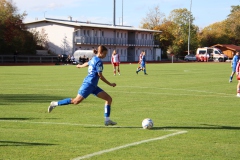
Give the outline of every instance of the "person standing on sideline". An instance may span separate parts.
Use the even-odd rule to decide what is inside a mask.
[[[113,64],[114,74],[115,77],[116,73],[116,67],[118,71],[119,76],[120,74],[120,67],[119,69],[120,59],[119,55],[116,51],[115,49],[112,54],[111,60],[112,66]]]
[[[236,71],[236,67],[238,63],[239,59],[239,52],[236,52],[236,53],[232,60],[231,64],[232,72],[230,76],[229,82],[231,83],[234,75]]]
[[[142,59],[140,65],[141,63],[141,68],[140,68],[136,71],[137,75],[139,71],[143,70],[144,71],[144,75],[148,75],[146,72],[146,57],[145,52],[142,52]]]
[[[238,79],[237,90],[237,97],[239,97],[240,99],[240,60],[239,60],[236,67],[237,81]]]
[[[117,123],[110,120],[110,114],[112,99],[110,95],[109,95],[103,90],[97,86],[98,84],[99,79],[100,79],[104,82],[110,86],[115,87],[116,85],[115,83],[111,83],[104,77],[102,73],[103,71],[103,64],[101,60],[102,59],[106,57],[107,53],[107,48],[104,46],[98,46],[98,51],[94,50],[95,55],[87,64],[87,62],[81,65],[79,64],[75,67],[79,68],[83,68],[89,66],[88,69],[88,73],[87,77],[83,80],[83,83],[78,91],[76,98],[68,98],[58,101],[52,101],[49,106],[48,109],[49,114],[56,107],[65,105],[74,104],[76,105],[80,103],[85,99],[91,94],[95,95],[96,96],[101,99],[105,100],[105,108],[104,106],[105,114],[104,112],[105,119],[105,123],[104,121],[105,126],[112,125],[116,125]]]
[[[139,69],[142,70],[141,67],[142,55],[142,53],[145,51],[142,51],[139,56],[139,63],[138,61],[139,66],[136,71],[136,73]]]

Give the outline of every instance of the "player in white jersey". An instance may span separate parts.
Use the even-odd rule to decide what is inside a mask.
[[[116,51],[115,49],[112,54],[111,60],[112,66],[113,64],[114,74],[115,77],[116,73],[116,67],[118,71],[119,76],[120,74],[120,67],[119,69],[120,59],[119,55]]]
[[[139,56],[139,63],[138,61],[139,66],[136,71],[136,74],[138,70],[141,70],[141,65],[143,54],[144,51],[142,51]]]

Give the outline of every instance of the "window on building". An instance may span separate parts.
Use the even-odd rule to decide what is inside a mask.
[[[123,33],[121,33],[121,38],[123,38]]]
[[[127,34],[125,32],[125,38],[127,38]]]
[[[96,38],[97,36],[97,30],[94,30],[94,34]]]
[[[117,32],[117,38],[119,38],[119,32]]]
[[[144,39],[144,34],[142,34],[142,39]]]
[[[127,49],[125,49],[125,51],[124,55],[126,56],[127,52]]]
[[[121,48],[121,56],[123,52],[123,51]]]
[[[145,39],[147,39],[147,33],[145,36]]]
[[[91,31],[87,30],[87,36],[90,36],[90,32]]]
[[[86,36],[86,30],[83,30],[83,35]]]
[[[138,33],[136,33],[136,39],[138,39]]]
[[[104,37],[104,31],[101,32],[102,37]]]

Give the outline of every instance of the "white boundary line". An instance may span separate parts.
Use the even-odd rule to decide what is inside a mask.
[[[153,141],[161,140],[178,135],[182,134],[187,133],[187,131],[169,130],[167,130],[163,128],[162,130],[165,131],[176,132],[155,138],[144,140],[128,144],[121,146],[120,146],[113,148],[108,149],[96,152],[83,156],[74,158],[73,160],[80,160],[88,158],[99,155],[110,152],[118,150],[129,147],[139,145],[145,143],[147,143]],[[105,127],[102,125],[84,124],[71,123],[67,123],[49,122],[33,122],[27,121],[9,120],[0,120],[0,122],[20,123],[24,123],[39,124],[44,124],[57,125],[61,125],[78,126],[88,126],[101,127]],[[120,126],[110,126],[109,128],[124,128],[126,127]],[[139,128],[140,130],[140,127]]]
[[[99,155],[106,153],[112,152],[118,150],[133,146],[139,145],[145,143],[147,143],[153,141],[161,140],[171,137],[182,134],[187,133],[187,131],[178,131],[178,132],[170,134],[163,136],[162,136],[155,138],[144,140],[132,143],[131,143],[124,145],[113,148],[108,149],[96,152],[86,155],[74,158],[73,160],[80,160],[89,158]]]

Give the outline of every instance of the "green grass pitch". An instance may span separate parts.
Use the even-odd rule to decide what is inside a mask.
[[[227,83],[231,70],[229,63],[190,63],[186,64],[147,64],[148,76],[143,75],[143,71],[136,75],[137,64],[121,64],[121,76],[113,76],[111,65],[104,65],[104,76],[111,82],[117,83],[117,87],[112,88],[100,81],[98,85],[113,97],[111,119],[118,122],[118,127],[104,127],[104,101],[91,95],[87,99],[77,106],[72,105],[55,108],[51,114],[46,112],[50,101],[76,96],[83,79],[87,74],[87,68],[77,69],[73,66],[16,66],[0,67],[0,159],[21,160],[67,160],[105,150],[137,142],[167,135],[182,131],[187,131],[187,133],[141,144],[90,157],[91,160],[113,160],[134,159],[138,160],[155,159],[193,159],[206,160],[239,159],[240,155],[240,100],[236,96],[236,81],[235,76],[233,83]],[[141,129],[141,123],[144,118],[151,118],[154,122],[154,127],[151,131]]]

